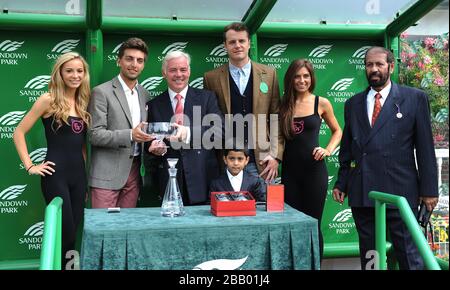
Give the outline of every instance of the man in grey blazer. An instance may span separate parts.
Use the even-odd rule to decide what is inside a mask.
[[[91,145],[91,162],[89,176],[89,185],[91,189],[92,203],[92,208],[123,207],[136,207],[141,182],[141,178],[139,173],[141,152],[143,143],[151,140],[151,136],[140,130],[147,118],[146,105],[149,95],[143,87],[137,83],[137,79],[142,71],[148,55],[148,49],[146,43],[138,38],[130,38],[123,43],[119,50],[117,63],[120,68],[120,74],[111,80],[98,86],[93,89],[88,109],[92,117],[92,125],[88,132]]]

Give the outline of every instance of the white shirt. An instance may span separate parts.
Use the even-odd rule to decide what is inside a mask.
[[[184,108],[185,101],[188,88],[188,86],[187,86],[179,93],[177,93],[172,90],[169,88],[168,87],[168,91],[170,99],[172,106],[173,112],[175,113],[176,106],[178,102],[176,95],[179,94],[182,96],[181,100],[183,108]]]
[[[380,101],[382,108],[389,94],[391,87],[392,86],[390,81],[389,80],[389,84],[379,92],[378,92],[372,88],[369,91],[367,95],[367,109],[369,124],[371,124],[375,101],[375,95],[378,93],[382,94],[381,95]]]
[[[243,95],[247,86],[247,84],[249,80],[251,72],[251,62],[249,59],[249,62],[241,68],[238,67],[233,65],[234,64],[229,63],[229,70],[231,75],[241,94],[242,95]]]
[[[186,86],[183,90],[178,93],[175,92],[169,88],[168,87],[168,92],[169,96],[173,111],[175,113],[177,102],[178,104],[178,101],[176,97],[177,94],[180,94],[182,96],[181,100],[183,108],[184,109],[185,102],[188,89],[188,86]],[[186,126],[185,126],[187,129],[187,136],[185,141],[183,142],[187,144],[190,142],[190,128]]]
[[[122,85],[130,111],[132,120],[132,128],[134,128],[140,123],[141,117],[140,107],[138,93],[136,88],[137,84],[137,82],[133,89],[129,88],[121,77],[120,73],[118,77],[118,78],[121,85]],[[139,149],[139,147],[137,143],[135,143],[134,150],[134,156],[138,156],[140,154]],[[130,139],[132,142],[132,129],[130,132]]]
[[[232,186],[234,191],[240,191],[241,189],[243,178],[243,170],[242,170],[237,174],[239,175],[233,176],[228,170],[228,169],[226,170],[228,177],[228,178]]]

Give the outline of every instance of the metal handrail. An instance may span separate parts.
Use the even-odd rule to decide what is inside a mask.
[[[430,270],[441,270],[441,268],[436,260],[420,227],[405,197],[374,191],[369,192],[369,197],[375,200],[375,223],[376,227],[375,231],[376,245],[376,250],[379,256],[379,270],[385,270],[386,268],[386,204],[393,204],[398,208],[402,219],[405,223],[424,261],[426,268]]]
[[[44,230],[42,246],[40,258],[40,270],[61,270],[61,254],[62,232],[62,207],[63,201],[61,197],[55,197],[46,208],[45,213],[44,226]]]

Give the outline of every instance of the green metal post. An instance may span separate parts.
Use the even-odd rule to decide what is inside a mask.
[[[40,259],[40,270],[61,270],[61,253],[62,231],[62,207],[63,201],[61,197],[55,197],[46,208],[45,212],[43,240]]]
[[[87,4],[86,17],[86,21],[88,28],[86,32],[86,53],[87,61],[90,67],[91,85],[92,87],[100,83],[100,77],[103,67],[103,37],[102,32],[100,28],[102,24],[102,0],[88,0]]]
[[[378,254],[379,262],[379,270],[386,270],[386,213],[386,204],[377,200],[375,202],[375,216],[376,220],[375,227],[375,235],[376,239],[375,242],[376,250]]]
[[[87,61],[90,67],[90,75],[91,79],[90,83],[92,87],[100,83],[100,76],[103,69],[103,38],[102,31],[98,29],[99,30],[93,30],[89,29],[86,33],[86,53]]]
[[[87,0],[86,13],[86,21],[88,28],[95,30],[100,28],[102,24],[102,5],[103,1],[101,0]]]
[[[264,21],[264,20],[270,12],[274,5],[276,4],[277,0],[255,0],[241,21],[245,23],[249,30],[249,33],[252,34],[256,33],[256,32]]]
[[[402,219],[406,225],[410,233],[415,244],[417,245],[419,252],[423,259],[425,264],[425,267],[430,270],[439,270],[441,269],[433,254],[423,233],[405,197],[374,191],[368,193],[370,198],[375,200],[376,202],[393,204],[398,208]],[[376,224],[382,222],[382,220],[378,221],[380,215],[376,207]],[[376,246],[378,251],[378,244],[385,241],[381,241],[377,236],[376,241]],[[380,255],[380,265],[381,263],[381,253]],[[385,215],[384,217],[384,224],[385,222]],[[378,231],[375,233],[378,235]],[[380,267],[381,270],[381,264]]]
[[[394,71],[391,76],[391,79],[396,82],[400,81],[399,80],[399,70],[400,66],[399,65],[401,60],[400,57],[400,48],[399,37],[391,37],[387,35],[385,37],[385,45],[389,44],[391,46],[384,46],[389,49],[393,52],[393,53],[396,60],[395,62]]]
[[[256,34],[252,34],[250,37],[251,45],[249,55],[250,53],[250,58],[255,61],[259,60],[258,59],[258,38]]]

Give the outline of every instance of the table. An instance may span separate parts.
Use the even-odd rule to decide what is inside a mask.
[[[160,216],[160,208],[143,208],[121,209],[121,213],[107,213],[107,209],[85,209],[84,226],[81,253],[81,269],[156,269],[160,270],[215,269],[233,269],[256,270],[279,269],[320,269],[317,220],[286,205],[283,213],[273,213],[257,208],[257,216],[229,217],[215,217],[210,212],[210,206],[185,206],[186,216],[171,218]]]

